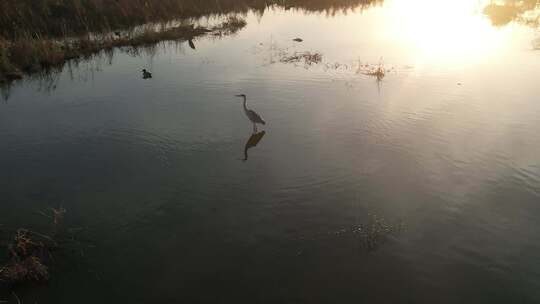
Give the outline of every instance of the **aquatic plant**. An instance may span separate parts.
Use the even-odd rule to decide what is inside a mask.
[[[306,65],[318,64],[322,62],[322,58],[323,58],[322,54],[317,52],[311,52],[308,51],[304,52],[296,52],[291,55],[285,54],[284,53],[280,59],[280,62],[285,63],[298,63],[302,62]]]
[[[224,22],[220,24],[220,25],[213,28],[214,35],[220,35],[218,36],[227,35],[231,35],[236,33],[247,25],[247,22],[243,19],[237,16],[230,16],[226,18]]]
[[[375,215],[371,215],[368,222],[359,226],[352,230],[353,233],[359,236],[359,239],[363,247],[369,251],[372,251],[377,249],[383,244],[387,241],[389,236],[394,235],[402,231],[404,227],[403,222],[393,223],[389,223],[383,218]]]
[[[356,74],[361,74],[374,77],[378,80],[376,81],[382,81],[382,80],[386,75],[389,72],[393,69],[386,69],[382,60],[382,58],[377,65],[376,63],[376,65],[358,62],[357,71],[356,69]]]
[[[0,283],[7,283],[12,284],[33,281],[45,281],[49,279],[49,269],[47,265],[52,261],[52,252],[58,245],[54,238],[55,235],[66,211],[64,208],[50,208],[51,214],[41,212],[39,213],[52,220],[52,236],[50,236],[22,228],[16,230],[15,235],[11,243],[7,247],[9,256],[9,260],[0,268]]]
[[[375,77],[378,82],[382,81],[383,79],[388,73],[397,71],[395,67],[387,68],[383,62],[382,57],[377,64],[364,63],[359,60],[355,60],[351,62],[325,62],[322,53],[309,51],[293,51],[290,49],[296,49],[296,46],[283,47],[278,43],[271,39],[269,43],[263,43],[261,42],[253,49],[255,54],[259,54],[270,55],[270,60],[267,62],[267,56],[264,57],[267,64],[274,64],[278,62],[285,64],[292,64],[297,65],[300,63],[307,69],[322,63],[322,67],[325,72],[344,72],[344,75],[351,74],[356,75],[360,74],[372,77]]]
[[[18,229],[16,233],[12,244],[8,246],[10,261],[0,269],[0,282],[13,283],[17,283],[29,281],[42,281],[49,279],[49,272],[45,261],[50,258],[50,247],[42,241],[38,241],[30,231],[25,229]]]
[[[390,221],[381,216],[369,213],[368,214],[363,223],[353,225],[332,231],[310,237],[301,236],[301,239],[311,241],[315,240],[320,241],[321,238],[330,239],[346,238],[358,244],[361,249],[368,252],[376,251],[378,249],[392,238],[397,236],[405,230],[405,225],[403,221],[398,220],[394,221]]]

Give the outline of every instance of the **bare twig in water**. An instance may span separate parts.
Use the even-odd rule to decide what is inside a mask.
[[[16,293],[14,292],[12,292],[12,294],[16,299],[18,304],[22,304],[21,300],[20,299]]]
[[[53,213],[53,220],[55,225],[59,224],[59,223],[63,218],[64,214],[66,213],[66,209],[62,207],[61,207],[57,209],[53,208],[51,208],[51,209]]]
[[[51,237],[47,235],[32,231],[28,230],[28,232],[32,234],[48,240],[52,242],[53,242],[54,246],[57,246],[57,244],[55,240]]]
[[[36,211],[37,214],[41,215],[50,219],[53,219],[53,217],[49,215],[42,211]]]

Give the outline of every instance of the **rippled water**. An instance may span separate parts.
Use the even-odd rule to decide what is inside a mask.
[[[248,26],[233,37],[196,39],[194,51],[186,44],[167,42],[137,57],[118,52],[111,58],[98,58],[61,73],[52,83],[33,79],[12,87],[7,100],[0,105],[1,231],[6,240],[17,226],[41,229],[47,224],[37,211],[60,206],[67,208],[65,227],[77,232],[76,244],[59,251],[50,283],[16,289],[26,303],[235,303],[538,303],[540,299],[540,136],[540,104],[539,99],[540,51],[535,51],[536,28],[515,20],[503,25],[484,14],[485,1],[411,1],[393,0],[363,9],[330,14],[275,7],[245,16]],[[236,94],[247,93],[249,103],[267,122],[255,139]],[[281,63],[282,55],[306,51],[323,54],[321,64]],[[365,64],[369,67],[381,65],[388,71],[381,82],[361,71]],[[139,70],[145,67],[154,73],[152,80],[141,80]]]

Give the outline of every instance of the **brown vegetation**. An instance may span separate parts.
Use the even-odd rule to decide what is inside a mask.
[[[50,258],[49,247],[42,241],[36,241],[30,231],[25,229],[18,229],[13,242],[8,248],[10,256],[10,261],[0,269],[0,282],[15,283],[19,283],[29,281],[40,281],[47,280],[49,276],[48,268],[45,265]]]
[[[9,39],[24,37],[29,34],[35,38],[39,38],[55,36],[59,37],[90,32],[107,32],[111,30],[123,29],[151,22],[161,22],[176,19],[198,18],[203,16],[245,13],[250,9],[264,11],[269,5],[280,5],[287,8],[295,8],[313,11],[325,11],[330,14],[335,12],[373,4],[382,1],[378,0],[215,0],[211,1],[191,0],[1,0],[0,5],[0,35]]]
[[[279,5],[287,9],[300,9],[308,11],[323,11],[328,14],[366,6],[381,2],[381,0],[220,0],[210,1],[188,0],[2,0],[0,4],[0,82],[18,79],[25,73],[31,73],[56,66],[61,66],[66,60],[92,55],[99,51],[121,46],[138,46],[151,44],[163,40],[189,39],[207,33],[207,29],[186,26],[202,16],[226,16],[244,14],[251,9],[262,13],[268,6]],[[235,33],[246,24],[242,18],[234,17],[226,17],[221,25],[211,29],[216,37]],[[172,20],[181,20],[184,25],[174,28],[160,27],[154,25]],[[146,24],[143,31],[132,32],[131,27]]]
[[[62,220],[66,210],[62,208],[57,209],[51,208],[51,215],[41,213],[52,220],[52,229],[51,236],[49,236],[21,228],[17,230],[11,243],[7,245],[9,261],[4,265],[0,267],[0,283],[17,284],[32,281],[44,281],[49,279],[49,269],[47,265],[52,261],[52,256],[51,251],[57,247],[57,243],[54,239],[57,233],[58,228]]]
[[[391,70],[386,70],[381,60],[378,65],[374,65],[358,63],[358,67],[356,73],[374,77],[378,80],[376,81],[380,81],[387,75],[385,74]]]
[[[296,66],[302,66],[307,69],[317,65],[322,64],[325,72],[330,70],[335,71],[352,71],[357,75],[364,75],[376,78],[376,80],[380,82],[389,73],[396,72],[396,67],[386,68],[381,58],[378,64],[363,63],[359,60],[349,64],[337,62],[330,63],[328,62],[324,62],[323,54],[319,52],[307,51],[290,51],[291,47],[280,47],[276,41],[271,41],[267,44],[261,43],[255,48],[255,52],[268,52],[270,55],[270,60],[269,64],[281,63],[286,64],[292,64]],[[277,57],[277,61],[273,59]]]
[[[22,78],[23,73],[33,73],[41,70],[63,65],[67,60],[89,56],[104,50],[109,50],[115,47],[129,46],[134,48],[147,45],[151,45],[163,40],[186,40],[211,33],[222,35],[233,34],[246,25],[245,20],[235,17],[229,17],[221,24],[210,29],[188,25],[183,25],[167,28],[163,26],[148,25],[139,30],[122,35],[97,35],[93,37],[87,35],[78,39],[67,40],[37,39],[26,38],[13,41],[0,40],[0,82]]]
[[[307,52],[295,52],[294,54],[290,55],[285,55],[280,58],[280,62],[285,63],[298,63],[302,62],[306,65],[308,65],[317,64],[322,62],[322,54],[315,52],[311,53],[313,52],[305,51]]]
[[[514,21],[519,23],[537,27],[540,23],[540,0],[502,0],[500,1],[493,1],[484,8],[484,14],[489,17],[493,25],[502,26]]]

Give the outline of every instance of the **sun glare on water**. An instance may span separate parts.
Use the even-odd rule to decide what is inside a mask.
[[[485,59],[496,52],[507,42],[504,33],[504,29],[499,29],[493,26],[490,21],[482,12],[487,1],[461,0],[448,1],[444,0],[415,0],[405,1],[395,0],[391,3],[386,28],[382,31],[387,35],[387,39],[394,39],[406,50],[413,53],[418,64],[426,63],[447,64],[464,64]]]

